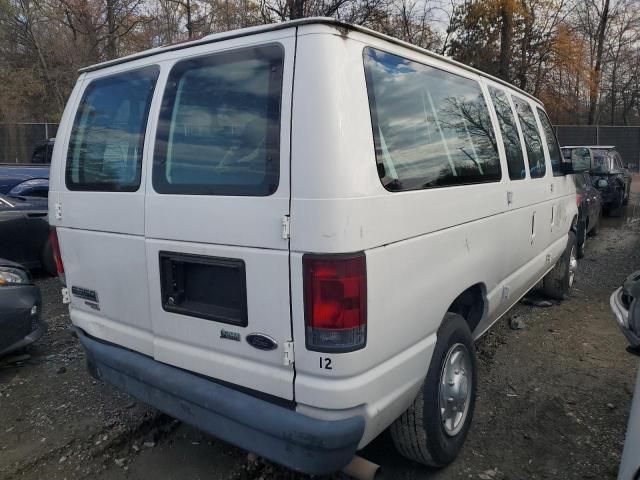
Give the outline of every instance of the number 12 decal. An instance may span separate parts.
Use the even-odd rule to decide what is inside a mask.
[[[320,357],[319,360],[320,364],[320,368],[323,369],[332,370],[332,362],[331,358],[324,357]]]

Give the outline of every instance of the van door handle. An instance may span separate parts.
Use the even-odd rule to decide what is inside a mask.
[[[535,220],[536,212],[533,212],[531,226],[531,244],[533,244],[535,236]]]

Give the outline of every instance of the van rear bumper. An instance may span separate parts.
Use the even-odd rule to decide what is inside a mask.
[[[341,469],[352,460],[364,431],[365,421],[361,415],[340,420],[330,421],[316,419],[236,390],[116,345],[105,343],[88,336],[82,329],[76,328],[78,336],[86,351],[88,366],[92,374],[121,390],[154,407],[221,439],[297,471],[318,475],[327,474]]]

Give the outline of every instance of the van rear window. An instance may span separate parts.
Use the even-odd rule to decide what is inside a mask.
[[[499,181],[501,177],[500,161],[490,115],[479,82],[368,47],[363,51],[378,173],[385,188],[391,191],[411,190],[456,185]]]
[[[279,183],[279,149],[283,56],[283,49],[278,44],[213,54],[186,60],[176,64],[170,72],[163,100],[157,133],[153,173],[153,185],[156,192],[168,194],[191,194],[265,196],[274,193]]]
[[[69,190],[101,191],[135,191],[139,188],[141,175],[142,152],[149,109],[159,71],[157,65],[94,80],[86,87],[75,118],[67,154],[66,173],[66,185]]]

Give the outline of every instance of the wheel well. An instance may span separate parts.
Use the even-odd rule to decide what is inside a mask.
[[[464,291],[456,298],[448,309],[448,311],[461,315],[467,322],[472,333],[484,315],[485,307],[485,289],[483,285],[479,284],[475,284]]]
[[[576,215],[575,217],[574,215],[571,226],[571,230],[575,233],[577,233],[578,216]]]

